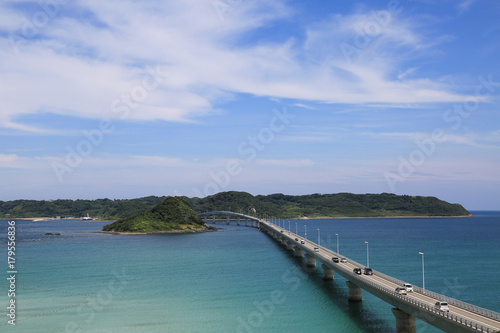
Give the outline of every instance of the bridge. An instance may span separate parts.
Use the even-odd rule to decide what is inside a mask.
[[[226,223],[229,224],[230,222],[230,217],[236,217],[237,219],[237,225],[240,225],[242,219],[243,220],[245,221],[245,225],[248,226],[249,224],[254,227],[258,227],[258,223],[262,220],[254,216],[238,213],[227,211],[212,211],[214,212],[210,212],[199,214],[199,216],[204,218],[205,223],[209,222],[208,221],[208,216],[212,216],[212,222],[216,223],[215,222],[216,220],[215,216],[219,215],[223,215],[226,216]]]
[[[210,215],[215,222],[215,216],[225,215],[227,224],[230,222],[230,217],[235,217],[239,226],[241,219],[245,220],[246,225],[251,224],[285,246],[297,257],[301,258],[305,257],[306,265],[310,267],[316,267],[317,262],[321,263],[324,280],[333,280],[335,272],[345,278],[348,289],[348,299],[352,302],[362,301],[362,295],[364,290],[392,305],[392,311],[396,319],[396,333],[416,333],[416,317],[446,332],[460,333],[465,332],[482,332],[491,333],[500,332],[500,313],[489,310],[414,286],[414,291],[404,295],[396,292],[396,287],[402,287],[404,282],[395,278],[374,270],[372,275],[357,274],[352,271],[355,267],[361,268],[365,266],[347,258],[347,262],[332,262],[333,257],[342,258],[341,254],[321,246],[270,222],[270,221],[252,216],[228,211],[216,211],[200,214],[207,222]],[[437,301],[443,301],[449,303],[449,313],[440,310],[435,307]]]

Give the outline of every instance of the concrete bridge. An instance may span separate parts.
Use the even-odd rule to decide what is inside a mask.
[[[215,223],[217,215],[222,215],[226,216],[226,224],[230,224],[230,217],[236,218],[237,225],[241,225],[243,219],[245,226],[247,226],[258,227],[258,222],[261,221],[258,217],[253,216],[244,214],[227,211],[214,211],[200,214],[198,215],[204,219],[205,223],[209,223],[208,216],[211,216],[211,223]]]
[[[491,333],[500,332],[500,313],[489,310],[414,286],[414,292],[403,295],[395,291],[397,287],[401,287],[404,282],[380,272],[373,270],[373,275],[359,275],[353,272],[354,267],[364,268],[364,266],[348,258],[346,263],[332,261],[333,257],[342,258],[341,254],[319,245],[272,223],[267,220],[248,215],[225,211],[218,211],[200,214],[207,221],[208,216],[212,216],[212,221],[216,220],[214,215],[225,215],[228,225],[231,217],[236,217],[238,226],[243,219],[247,227],[251,221],[251,226],[257,227],[262,231],[294,252],[295,256],[301,258],[305,256],[307,266],[314,267],[320,262],[323,273],[323,278],[327,280],[333,280],[336,273],[347,279],[349,301],[354,302],[362,301],[362,290],[366,291],[394,306],[392,311],[396,319],[396,333],[416,333],[416,317],[446,332],[460,333],[465,332],[482,332]],[[443,301],[449,304],[450,312],[444,312],[434,307],[437,301]]]

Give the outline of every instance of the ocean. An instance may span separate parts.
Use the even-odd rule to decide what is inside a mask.
[[[390,305],[364,291],[362,303],[348,303],[346,280],[336,273],[334,281],[323,281],[321,268],[306,268],[304,262],[268,236],[250,227],[220,224],[215,226],[225,229],[211,233],[176,235],[115,235],[95,232],[108,223],[61,220],[35,222],[17,220],[16,225],[15,278],[16,326],[9,324],[8,307],[10,303],[7,258],[8,221],[0,221],[0,243],[4,280],[0,284],[0,332],[201,332],[206,333],[237,332],[289,332],[395,332],[395,322]],[[496,292],[500,287],[500,212],[480,211],[471,218],[381,218],[298,220],[286,220],[279,223],[303,236],[307,227],[307,239],[317,242],[319,229],[321,245],[336,250],[338,236],[341,255],[364,264],[367,260],[367,241],[370,266],[374,269],[422,287],[422,251],[425,259],[425,285],[427,289],[499,312],[500,302]],[[441,331],[417,319],[418,333]],[[43,235],[56,232],[62,235]]]

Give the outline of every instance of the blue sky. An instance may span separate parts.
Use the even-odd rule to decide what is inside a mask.
[[[227,190],[247,191],[253,194],[368,193],[392,192],[398,194],[435,196],[471,209],[500,209],[500,116],[499,112],[500,78],[500,2],[493,0],[334,1],[238,0],[135,1],[131,0],[86,1],[44,0],[0,2],[0,200],[78,198],[133,198],[151,195],[204,196]]]

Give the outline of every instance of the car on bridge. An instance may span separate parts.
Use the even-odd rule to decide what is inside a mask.
[[[395,291],[400,294],[403,295],[407,295],[407,289],[404,287],[396,287]]]
[[[373,270],[371,268],[367,267],[366,266],[363,270],[363,273],[366,275],[373,275]]]
[[[435,309],[445,312],[450,312],[449,307],[447,302],[439,301],[435,303]]]
[[[314,252],[319,252],[319,248],[318,247],[314,247]]]
[[[356,266],[353,270],[353,272],[359,275],[363,274],[362,273],[362,272],[361,268],[357,267]]]
[[[301,244],[305,244],[305,241],[303,240],[301,240]]]
[[[336,263],[339,263],[339,258],[337,257],[332,257],[332,261]]]
[[[411,284],[407,283],[403,283],[402,286],[406,288],[407,292],[413,292],[413,286]]]
[[[347,263],[347,258],[344,257],[340,259],[340,262],[343,263]]]
[[[297,238],[295,238],[295,241],[299,241],[299,239]]]

